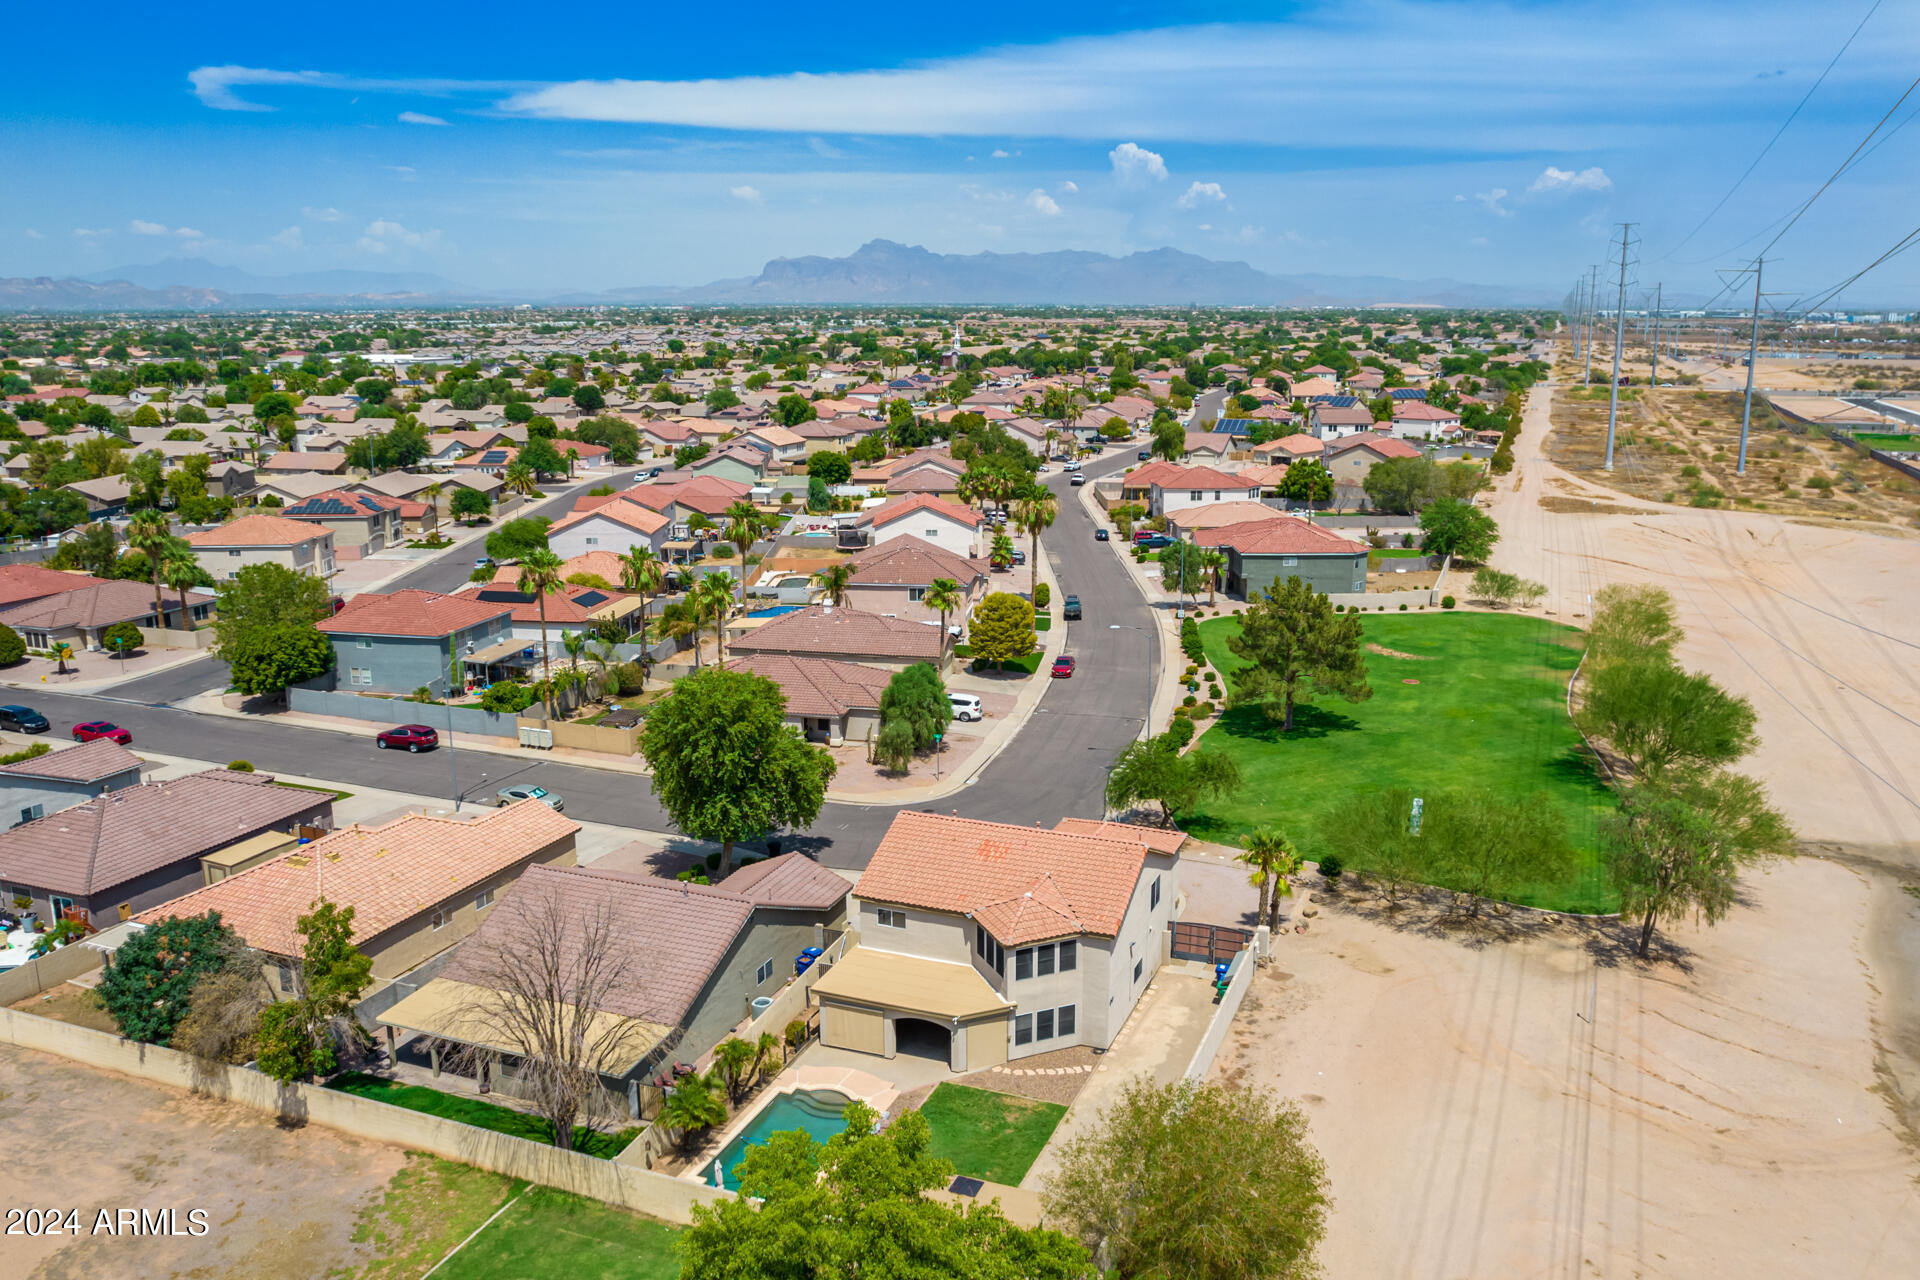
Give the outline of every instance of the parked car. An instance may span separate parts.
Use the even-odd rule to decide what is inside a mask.
[[[1071,476],[1070,483],[1070,487],[1082,487],[1086,482],[1086,475],[1077,473]]]
[[[384,749],[405,749],[412,753],[435,748],[438,744],[438,733],[433,727],[416,724],[408,724],[387,729],[376,735],[376,747]]]
[[[489,557],[481,557],[475,561],[474,565],[475,569],[492,569],[496,567],[494,560]]]
[[[497,794],[497,804],[503,807],[518,801],[530,799],[541,801],[556,811],[564,811],[564,802],[561,796],[542,787],[524,784],[501,788]]]
[[[1081,470],[1083,465],[1080,461],[1074,460],[1064,464],[1063,470],[1070,472],[1077,472]]]
[[[1082,607],[1080,599],[1077,595],[1071,594],[1064,597],[1062,613],[1063,620],[1071,621],[1082,619]]]
[[[1013,564],[1019,566],[1024,566],[1027,561],[1026,552],[1016,548],[1013,554]]]
[[[949,692],[948,697],[952,708],[953,718],[960,721],[980,721],[984,715],[982,700],[976,695]]]
[[[111,722],[103,721],[94,721],[76,724],[71,733],[75,741],[83,743],[101,739],[107,739],[124,746],[132,744],[132,736],[129,731]]]
[[[29,707],[21,705],[0,705],[0,729],[9,729],[24,733],[38,733],[50,730],[50,723],[45,716]]]
[[[1074,673],[1076,661],[1073,656],[1064,654],[1054,660],[1052,664],[1050,673],[1053,678],[1070,678]]]
[[[1150,449],[1144,449],[1138,451],[1136,455],[1138,461],[1145,462],[1151,459],[1152,454]]]
[[[1095,528],[1094,537],[1096,541],[1110,541],[1109,531],[1105,528]]]
[[[1134,531],[1133,542],[1135,546],[1155,549],[1171,545],[1173,540],[1164,533],[1148,529]]]

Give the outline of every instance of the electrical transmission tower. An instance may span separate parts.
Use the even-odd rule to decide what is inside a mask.
[[[1613,342],[1608,421],[1604,468],[1612,472],[1614,465],[1617,411],[1624,330],[1625,300],[1630,251],[1634,243],[1631,234],[1632,222],[1623,222],[1618,261],[1618,285]]]
[[[1754,288],[1747,369],[1736,474],[1744,476],[1747,465],[1751,409],[1757,361],[1757,343],[1760,318],[1760,306],[1763,295],[1761,286],[1765,257],[1755,258],[1750,267],[1739,269],[1731,273],[1737,275],[1754,274]]]

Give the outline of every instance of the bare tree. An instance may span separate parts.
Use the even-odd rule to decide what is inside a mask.
[[[486,931],[469,940],[459,966],[459,980],[475,992],[444,1030],[464,1046],[455,1054],[463,1069],[485,1070],[503,1051],[519,1059],[515,1079],[520,1093],[551,1126],[554,1146],[571,1149],[576,1128],[599,1129],[614,1119],[617,1110],[599,1080],[603,1074],[620,1075],[652,1045],[657,1029],[607,1010],[613,996],[629,979],[632,963],[628,950],[620,944],[606,904],[580,914],[551,892],[530,892],[524,882],[514,897],[519,916],[510,930]]]
[[[203,977],[193,986],[188,1013],[175,1028],[170,1045],[192,1056],[202,1069],[220,1065],[235,1065],[246,1062],[251,1055],[261,1012],[273,1002],[273,994],[265,979],[262,955],[234,938],[231,953],[220,969]]]

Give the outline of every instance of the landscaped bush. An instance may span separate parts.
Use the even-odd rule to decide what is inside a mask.
[[[228,763],[226,767],[230,771],[244,773],[251,773],[255,771],[255,766],[249,761],[242,759],[236,759]]]
[[[1402,602],[1399,606],[1399,611],[1403,612],[1408,610],[1408,604]]]
[[[1183,714],[1177,712],[1164,735],[1178,747],[1185,747],[1194,737],[1196,730],[1192,720]]]
[[[1197,620],[1190,616],[1182,620],[1181,629],[1181,648],[1192,663],[1197,664],[1204,661],[1204,652]]]
[[[1441,608],[1450,610],[1456,607],[1456,601],[1453,595],[1447,595],[1442,597]]]
[[[1198,704],[1190,712],[1191,717],[1196,720],[1202,720],[1210,718],[1215,714],[1215,704],[1210,700]]]
[[[641,692],[644,682],[643,670],[637,662],[623,662],[612,667],[610,672],[616,684],[617,693],[621,696],[630,696]]]
[[[0,665],[9,665],[23,659],[26,653],[26,647],[24,641],[14,629],[4,624],[0,624]]]
[[[1196,696],[1192,694],[1187,694],[1182,701],[1182,707],[1191,708],[1195,706],[1198,700]]]
[[[1318,863],[1320,874],[1329,881],[1338,881],[1344,870],[1343,864],[1338,855],[1330,853],[1323,856]]]
[[[491,685],[482,695],[480,705],[484,710],[505,714],[514,714],[527,708],[538,699],[532,688],[508,680]]]
[[[1049,607],[1051,598],[1051,585],[1043,581],[1035,585],[1033,592],[1033,603],[1036,609],[1044,609]]]

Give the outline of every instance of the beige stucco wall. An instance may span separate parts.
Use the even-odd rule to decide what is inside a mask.
[[[854,898],[857,908],[857,930],[863,945],[873,950],[916,956],[951,963],[969,963],[972,952],[970,924],[959,915],[915,909],[904,909],[908,921],[907,928],[883,927],[878,924],[877,905]]]
[[[315,574],[323,578],[330,577],[336,570],[333,533],[325,531],[324,539],[318,543],[309,542],[290,547],[255,546],[236,548],[196,547],[196,558],[204,569],[218,581],[234,577],[241,569],[261,564],[275,564],[295,571]]]

